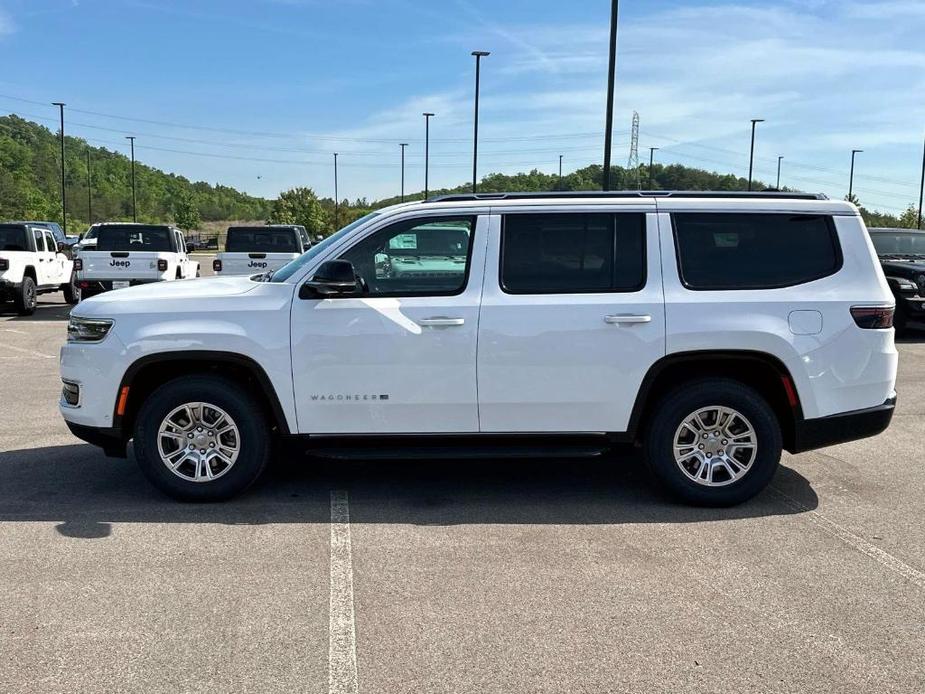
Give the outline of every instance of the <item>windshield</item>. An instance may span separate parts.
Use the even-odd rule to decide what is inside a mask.
[[[263,227],[229,227],[225,247],[225,252],[297,253],[301,252],[301,244],[298,232],[293,229],[278,229]]]
[[[270,282],[284,282],[321,253],[352,231],[380,214],[377,212],[372,212],[349,224],[330,236],[321,241],[300,256],[273,273]]]
[[[169,227],[162,226],[125,225],[127,226],[104,226],[99,230],[96,251],[122,251],[169,252],[173,251],[171,240],[171,231]]]
[[[921,256],[925,256],[925,233],[909,232],[879,232],[870,234],[878,255]]]
[[[88,230],[84,235],[83,240],[95,239],[97,236],[99,228],[95,226],[91,226]]]
[[[24,251],[28,250],[26,236],[25,227],[18,225],[0,225],[0,251]]]

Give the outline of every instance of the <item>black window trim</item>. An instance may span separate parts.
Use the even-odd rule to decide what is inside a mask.
[[[684,287],[690,291],[745,291],[779,289],[799,286],[835,275],[842,270],[844,260],[832,214],[803,212],[769,211],[751,212],[739,210],[724,210],[720,211],[712,210],[688,210],[670,212],[676,264],[679,279]],[[692,286],[684,277],[681,259],[681,250],[678,241],[678,229],[675,217],[687,214],[700,214],[759,215],[766,216],[777,215],[791,217],[822,217],[829,233],[829,239],[832,244],[835,256],[835,265],[832,270],[794,282],[789,282],[732,287],[720,286]]]
[[[449,220],[468,219],[471,225],[463,281],[459,289],[446,292],[425,291],[415,292],[390,292],[364,293],[362,298],[407,298],[460,296],[467,291],[470,277],[471,263],[478,221],[481,214],[450,213],[439,215],[425,215],[410,217],[393,221],[382,225],[364,235],[351,245],[336,254],[335,259],[341,259],[356,246],[382,231],[393,226],[410,222],[415,226]],[[333,299],[340,298],[357,298],[356,294],[328,297]]]
[[[635,210],[620,211],[608,210],[593,211],[584,209],[571,211],[558,210],[552,211],[531,210],[502,212],[498,272],[498,283],[503,293],[516,296],[545,296],[579,294],[628,294],[642,291],[646,288],[648,280],[648,216],[651,212]],[[610,216],[612,223],[616,215],[641,215],[643,219],[642,274],[640,282],[635,286],[624,288],[594,289],[561,291],[548,291],[540,292],[511,290],[505,284],[503,275],[504,263],[506,221],[509,216],[529,214],[550,216],[555,215],[597,215],[602,214]],[[616,259],[617,241],[616,226],[611,224],[612,245],[614,252],[614,264],[611,270],[611,284],[616,280]]]

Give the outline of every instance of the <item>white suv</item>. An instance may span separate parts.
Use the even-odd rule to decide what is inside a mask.
[[[621,444],[641,443],[654,475],[675,495],[691,503],[723,505],[741,502],[763,489],[775,473],[782,449],[797,452],[876,434],[887,428],[894,410],[897,357],[891,324],[894,302],[856,207],[814,195],[669,193],[459,195],[389,207],[356,221],[271,275],[221,278],[134,288],[85,301],[74,310],[61,357],[62,415],[75,435],[123,457],[130,438],[143,473],[164,492],[185,499],[224,499],[245,490],[264,470],[275,437],[298,437],[317,454],[343,457],[596,454]]]
[[[80,300],[80,291],[75,287],[71,248],[65,244],[56,240],[51,230],[26,222],[0,223],[0,302],[12,302],[19,315],[33,315],[37,305],[37,295],[62,290],[67,303],[74,304]]]

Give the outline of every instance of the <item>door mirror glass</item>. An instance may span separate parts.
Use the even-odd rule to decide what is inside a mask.
[[[320,298],[328,298],[338,296],[352,296],[358,293],[360,284],[352,263],[345,260],[333,260],[322,263],[312,278],[303,284],[300,288],[299,296],[303,299]]]

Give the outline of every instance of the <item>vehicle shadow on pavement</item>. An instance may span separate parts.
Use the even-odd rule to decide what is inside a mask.
[[[0,521],[54,521],[63,536],[92,539],[108,536],[112,523],[211,523],[224,524],[329,523],[331,490],[348,491],[352,523],[393,523],[427,525],[488,524],[618,524],[707,522],[802,513],[816,508],[819,500],[807,480],[789,467],[781,467],[769,490],[747,503],[728,509],[694,508],[673,503],[655,487],[637,459],[601,459],[347,462],[319,460],[315,458],[276,460],[256,486],[231,502],[212,504],[179,503],[163,496],[146,481],[132,460],[107,459],[94,447],[83,444],[0,452]]]
[[[45,303],[39,302],[33,315],[29,316],[19,316],[12,307],[4,304],[0,305],[0,318],[9,318],[9,322],[35,322],[58,321],[66,321],[69,319],[70,311],[73,307],[67,304],[53,303]]]

